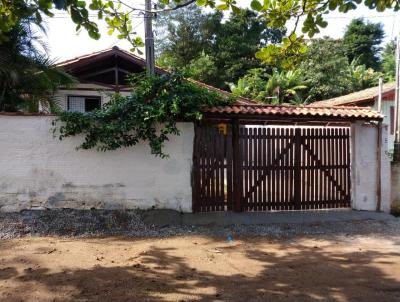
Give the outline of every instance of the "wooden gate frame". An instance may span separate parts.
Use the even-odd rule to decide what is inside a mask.
[[[319,167],[321,170],[320,178],[328,178],[330,184],[338,190],[340,196],[345,196],[351,199],[351,193],[345,192],[340,186],[335,178],[331,173],[330,168],[325,167],[321,159],[307,143],[301,134],[301,128],[294,128],[294,133],[293,140],[288,142],[284,149],[273,161],[273,165],[280,161],[286,154],[294,148],[294,183],[300,183],[302,179],[301,146],[308,154],[308,159],[315,163],[314,167]],[[240,127],[239,120],[234,119],[230,122],[232,134],[232,152],[231,156],[232,174],[231,185],[228,186],[227,201],[228,210],[230,209],[240,213],[245,205],[242,201],[243,197],[243,178],[241,162]],[[200,206],[195,203],[200,192],[197,191],[196,179],[196,170],[192,174],[193,211],[200,211]],[[301,209],[302,204],[301,201],[301,186],[294,186],[293,197],[294,209]],[[257,188],[273,170],[267,170],[257,177],[256,183],[251,190],[257,190]],[[349,172],[345,177],[350,191],[351,185],[351,177]],[[193,161],[194,169],[196,169],[196,150],[194,150]],[[253,194],[249,191],[245,195]],[[248,199],[244,196],[244,200]]]

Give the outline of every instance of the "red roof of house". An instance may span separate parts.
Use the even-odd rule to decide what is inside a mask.
[[[344,119],[349,120],[354,119],[379,120],[383,118],[383,115],[376,111],[372,110],[368,107],[315,107],[303,106],[281,105],[263,105],[259,104],[255,105],[254,104],[242,105],[234,104],[227,106],[221,106],[204,108],[203,111],[206,115],[211,116],[213,115],[218,116],[224,115],[233,117],[235,116],[239,117],[244,116],[264,118],[268,116],[272,118],[301,118],[330,119]]]

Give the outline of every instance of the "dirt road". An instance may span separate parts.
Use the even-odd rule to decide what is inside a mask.
[[[227,242],[225,238],[209,238],[197,236],[176,237],[164,239],[138,239],[126,238],[76,239],[56,237],[25,238],[0,241],[0,302],[13,301],[63,301],[271,301],[400,301],[400,237],[380,238],[369,236],[320,236],[274,240],[258,237]]]

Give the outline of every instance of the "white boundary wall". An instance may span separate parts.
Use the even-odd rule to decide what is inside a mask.
[[[54,138],[50,130],[53,117],[45,116],[0,116],[0,211],[18,211],[24,209],[67,208],[87,209],[94,208],[117,209],[132,209],[166,208],[190,213],[192,207],[191,172],[194,132],[193,123],[179,123],[180,136],[171,136],[165,150],[171,156],[167,159],[156,158],[152,155],[146,142],[132,147],[115,151],[101,152],[93,150],[75,150],[82,138],[75,137],[61,141]]]
[[[53,117],[45,116],[0,116],[0,211],[17,211],[25,209],[65,208],[88,209],[93,208],[116,209],[134,209],[165,208],[191,213],[192,203],[191,176],[194,128],[192,123],[179,123],[181,136],[171,136],[171,140],[167,143],[165,151],[171,156],[167,159],[155,158],[150,152],[148,145],[144,143],[128,148],[115,151],[99,152],[92,150],[75,150],[82,138],[75,137],[61,141],[54,138],[50,130]],[[353,209],[375,211],[377,207],[377,126],[357,122],[352,125],[352,205]],[[381,154],[381,169],[382,181],[381,210],[386,212],[390,210],[390,160],[387,151],[387,127],[384,127],[382,133],[383,148]]]
[[[378,129],[376,125],[369,125],[362,122],[357,122],[352,125],[351,137],[352,143],[351,149],[352,155],[352,208],[358,210],[364,210],[373,211],[377,210],[377,183],[378,179],[377,166],[377,141]],[[386,212],[390,212],[391,204],[391,186],[390,157],[388,151],[388,127],[383,125],[382,132],[381,167],[381,205],[380,210]]]

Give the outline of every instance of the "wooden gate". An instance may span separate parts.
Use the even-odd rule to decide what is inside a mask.
[[[350,131],[348,127],[289,127],[241,126],[239,131],[235,134],[235,126],[220,130],[216,125],[205,125],[196,127],[193,169],[193,211],[221,211],[232,210],[241,211],[296,210],[338,208],[350,207]]]

